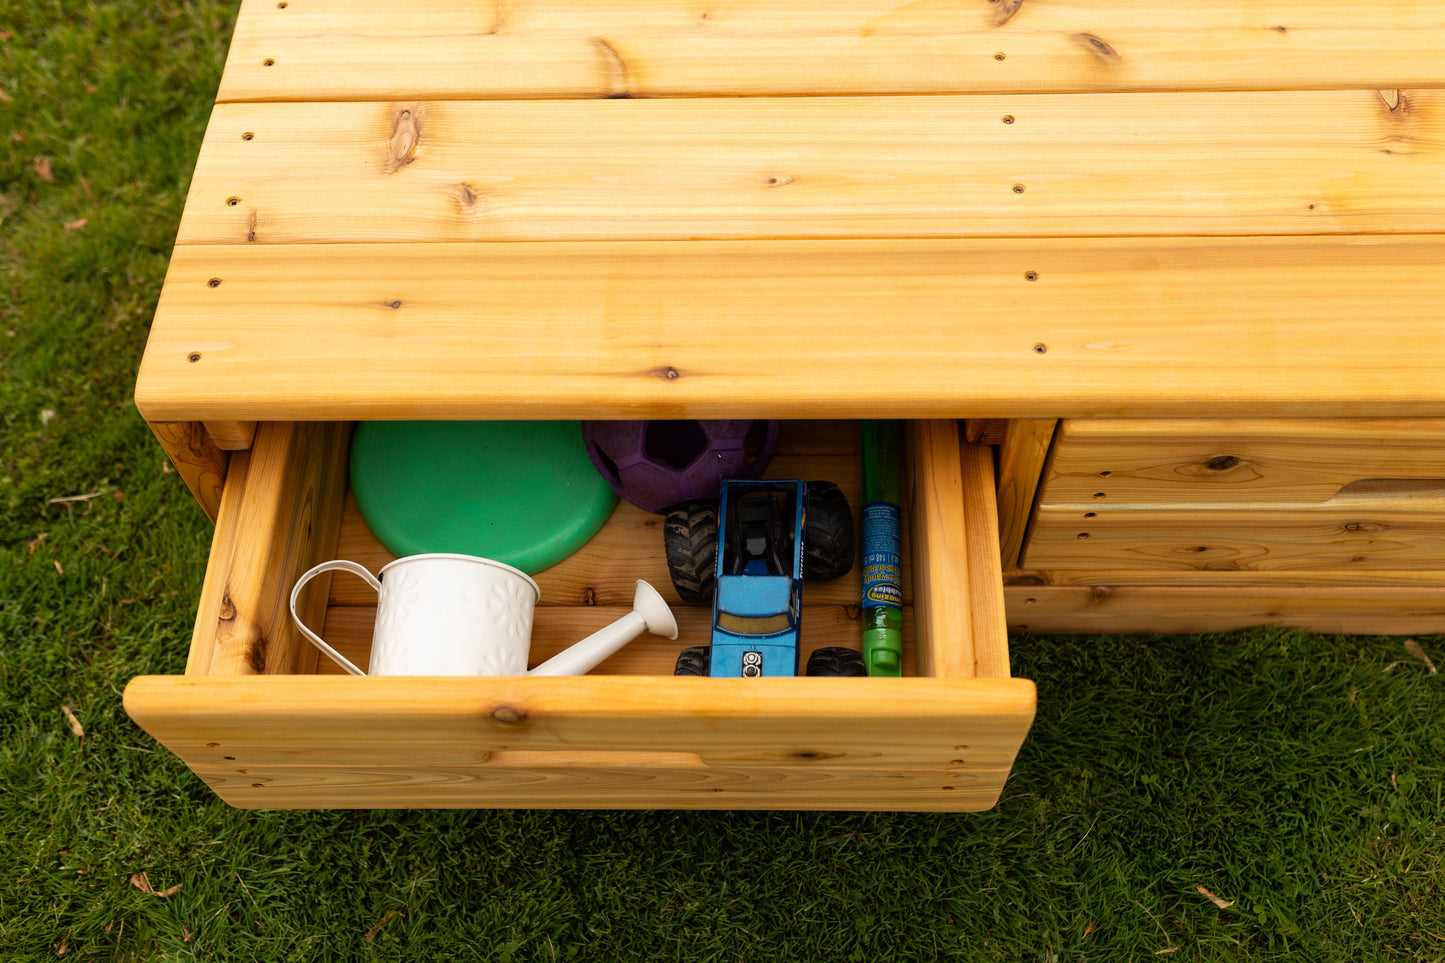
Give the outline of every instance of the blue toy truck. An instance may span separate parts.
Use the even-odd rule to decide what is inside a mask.
[[[705,591],[712,595],[713,616],[710,645],[685,648],[678,659],[674,674],[728,678],[798,675],[804,574],[837,577],[851,569],[853,549],[852,519],[846,500],[832,483],[808,483],[798,480],[724,480],[721,486],[721,503],[686,503],[670,512],[665,530],[670,570],[680,594],[698,601]],[[807,675],[862,675],[866,673],[859,651],[832,646],[814,652],[808,662]],[[698,570],[711,566],[711,580]],[[816,511],[810,526],[810,504]],[[807,534],[817,534],[810,547]]]

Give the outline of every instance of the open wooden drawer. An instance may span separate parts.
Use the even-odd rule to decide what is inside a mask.
[[[391,558],[366,528],[347,492],[346,468],[350,424],[262,422],[251,447],[231,457],[186,674],[135,678],[126,689],[125,705],[134,720],[184,760],[224,801],[245,808],[458,807],[978,810],[994,806],[1034,714],[1035,686],[1009,674],[990,448],[961,441],[957,422],[909,422],[905,641],[905,678],[718,680],[671,677],[678,650],[706,641],[710,612],[676,601],[662,557],[660,519],[623,502],[587,547],[536,578],[543,591],[533,630],[533,665],[624,612],[635,578],[647,578],[673,602],[682,633],[675,642],[644,635],[587,676],[563,678],[357,678],[338,674],[290,625],[287,598],[298,575],[318,560],[350,557],[375,570]],[[829,479],[843,487],[856,511],[861,501],[856,422],[789,422],[770,475]],[[347,578],[311,591],[305,616],[343,652],[365,665],[375,602]],[[851,576],[805,589],[804,648],[859,642],[857,566]]]

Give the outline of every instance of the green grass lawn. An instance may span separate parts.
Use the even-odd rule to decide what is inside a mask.
[[[494,812],[239,812],[226,807],[125,717],[119,695],[131,676],[182,670],[210,529],[130,403],[134,376],[229,38],[235,4],[8,0],[0,12],[0,672],[0,960],[936,960],[1444,960],[1445,684],[1395,638],[1320,637],[1269,629],[1224,636],[1014,639],[1015,673],[1038,681],[1040,712],[998,809],[979,815]],[[1445,664],[1445,639],[1423,638],[1424,649]]]

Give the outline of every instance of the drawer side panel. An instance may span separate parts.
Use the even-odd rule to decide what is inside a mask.
[[[269,422],[259,427],[252,450],[234,453],[200,600],[187,672],[194,675],[277,674],[314,671],[317,653],[295,630],[289,614],[289,590],[301,573],[332,553],[338,540],[346,478],[350,424]],[[325,611],[325,584],[304,597],[299,611],[309,624],[319,625]]]

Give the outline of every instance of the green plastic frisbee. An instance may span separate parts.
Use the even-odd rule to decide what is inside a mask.
[[[429,553],[460,553],[494,559],[533,574],[552,566],[577,550],[606,522],[618,498],[590,462],[578,422],[367,422],[358,426],[352,444],[350,464],[352,489],[363,517],[380,542],[397,557]]]

